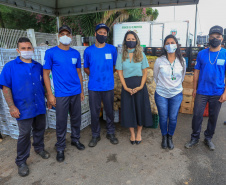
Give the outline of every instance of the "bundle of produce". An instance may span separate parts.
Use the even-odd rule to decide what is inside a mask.
[[[154,64],[155,62],[158,57],[156,56],[151,56],[147,55],[146,57],[147,57],[149,65],[149,68],[153,69],[154,68]]]

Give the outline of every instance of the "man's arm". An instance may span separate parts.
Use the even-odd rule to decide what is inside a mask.
[[[83,84],[83,79],[81,71],[81,68],[77,68],[77,71],[80,81],[82,93],[81,91],[81,101],[85,100],[84,99],[84,95]]]
[[[3,93],[6,101],[8,105],[11,116],[15,118],[19,118],[20,117],[20,113],[18,108],[15,106],[12,95],[12,92],[10,88],[6,86],[3,86]]]
[[[49,73],[50,75],[50,70],[44,69],[43,70],[43,76],[45,85],[47,92],[47,97],[49,102],[52,106],[56,107],[56,99],[55,97],[52,93],[50,80]]]
[[[195,98],[197,90],[198,81],[199,77],[199,74],[200,70],[195,69],[194,71],[193,84],[193,97]]]
[[[84,71],[89,77],[90,73],[90,69],[88,68],[84,68]]]

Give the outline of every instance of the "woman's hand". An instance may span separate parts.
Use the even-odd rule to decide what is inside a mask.
[[[132,96],[133,94],[133,89],[129,88],[125,88],[125,90],[131,94]]]
[[[139,86],[141,87],[137,87],[133,89],[133,94],[134,94],[141,90],[143,87]]]

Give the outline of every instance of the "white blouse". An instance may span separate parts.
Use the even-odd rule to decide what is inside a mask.
[[[178,58],[176,58],[175,63],[173,69],[173,76],[177,79],[173,80],[172,79],[172,69],[170,65],[170,63],[166,57],[167,56],[163,56],[158,58],[157,59],[154,66],[154,79],[156,83],[156,91],[159,95],[164,97],[166,98],[170,98],[178,94],[183,91],[182,82],[183,82],[186,71],[186,63],[184,59],[184,66],[183,68]]]

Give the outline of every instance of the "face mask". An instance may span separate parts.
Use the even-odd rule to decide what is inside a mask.
[[[20,51],[20,54],[22,58],[27,59],[27,60],[32,58],[34,54],[34,52],[32,51]]]
[[[64,45],[69,45],[71,42],[73,40],[69,37],[65,35],[61,37],[60,36],[59,41]]]
[[[105,43],[106,39],[107,41],[107,36],[101,35],[100,36],[97,32],[96,35],[96,37],[97,41],[101,44]]]
[[[126,46],[129,48],[135,48],[137,44],[137,42],[135,41],[126,41]]]
[[[177,44],[167,44],[169,45],[165,45],[165,50],[166,48],[167,53],[174,53],[175,52],[177,48]]]
[[[214,48],[218,47],[221,43],[221,40],[215,38],[210,40],[209,39],[209,44]]]

